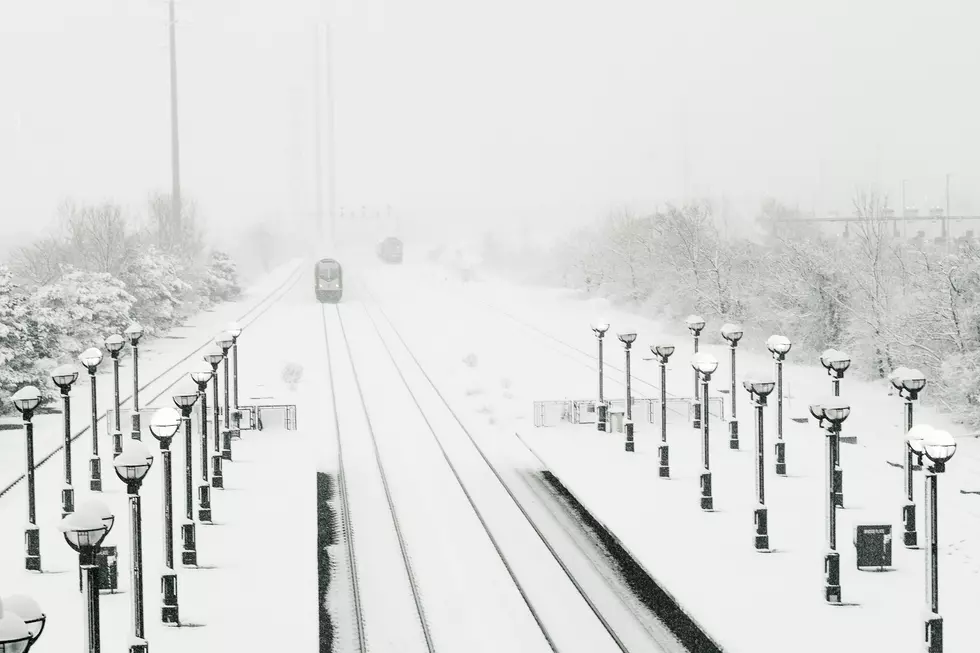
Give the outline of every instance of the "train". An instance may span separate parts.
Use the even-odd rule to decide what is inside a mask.
[[[403,260],[403,244],[401,240],[395,237],[387,237],[378,244],[376,250],[378,257],[383,261],[387,263],[401,263]]]
[[[337,303],[341,300],[343,292],[343,270],[341,265],[337,260],[330,258],[322,258],[315,265],[315,277],[314,286],[317,300],[322,303]]]

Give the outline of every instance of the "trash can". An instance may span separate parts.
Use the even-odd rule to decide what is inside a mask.
[[[619,433],[623,432],[625,417],[625,411],[621,409],[611,409],[609,412],[609,426],[610,424],[609,432],[614,433]]]
[[[98,589],[113,592],[118,591],[118,547],[114,546],[102,546],[96,556],[96,563],[98,570],[97,574],[98,580]],[[79,591],[81,592],[83,587],[82,582],[82,571],[79,566]]]
[[[856,552],[856,565],[859,570],[870,568],[881,569],[892,566],[892,526],[888,524],[859,524],[855,526],[854,541]]]

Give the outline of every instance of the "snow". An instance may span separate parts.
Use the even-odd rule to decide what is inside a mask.
[[[280,266],[252,287],[236,301],[221,304],[210,311],[203,311],[158,339],[143,338],[140,343],[139,368],[141,387],[141,404],[145,406],[153,391],[162,389],[166,384],[161,382],[153,383],[148,382],[176,362],[194,354],[205,340],[224,328],[227,323],[254,309],[266,297],[293,275],[300,272],[301,261],[294,260]],[[24,473],[24,440],[21,429],[0,430],[0,493]],[[39,461],[63,442],[63,414],[34,414],[35,461]],[[89,431],[90,407],[87,389],[76,384],[72,394],[73,434]],[[97,374],[99,415],[105,415],[113,406],[113,375],[111,361],[106,357]],[[131,406],[132,358],[128,356],[120,361],[120,384],[123,413]],[[111,451],[111,434],[114,424],[111,420],[107,428],[104,419],[99,429],[103,452]],[[0,418],[0,424],[21,424],[19,414]],[[60,452],[40,469],[45,469],[62,464]],[[74,441],[73,454],[86,446],[84,437]],[[124,414],[121,423],[123,432],[130,432],[130,423]],[[73,470],[78,478],[85,474],[85,469]],[[246,350],[249,342],[243,337],[241,349]],[[52,403],[60,409],[61,399]],[[165,380],[172,381],[171,375]]]
[[[789,478],[774,478],[772,452],[775,433],[775,395],[765,412],[767,490],[773,554],[757,554],[752,547],[754,494],[752,414],[748,395],[738,383],[735,397],[742,423],[740,451],[729,450],[727,429],[712,419],[712,451],[716,512],[704,515],[699,507],[699,438],[684,416],[673,414],[669,418],[672,480],[657,478],[659,427],[637,423],[635,455],[623,452],[623,435],[601,435],[591,426],[557,429],[533,429],[528,414],[534,399],[592,398],[595,392],[595,339],[588,325],[597,313],[613,324],[637,325],[640,343],[671,341],[678,348],[668,367],[669,395],[690,396],[692,340],[684,324],[662,324],[632,315],[602,300],[581,301],[577,293],[539,288],[521,288],[499,281],[463,282],[436,266],[416,265],[398,271],[371,270],[369,283],[437,383],[456,406],[465,407],[463,421],[491,431],[503,442],[518,431],[564,482],[728,651],[792,650],[913,650],[921,647],[924,551],[905,549],[901,542],[902,473],[895,466],[903,452],[901,399],[889,394],[890,384],[845,377],[841,385],[853,408],[842,435],[856,437],[857,444],[842,444],[845,510],[838,510],[838,545],[842,564],[843,607],[828,607],[822,601],[824,530],[824,436],[814,423],[798,424],[791,419],[806,414],[809,399],[829,394],[830,380],[816,358],[791,351],[783,368],[788,390],[784,422]],[[975,551],[980,523],[980,499],[964,492],[980,490],[980,448],[975,437],[958,436],[959,450],[940,480],[940,589],[948,650],[968,650],[979,632],[972,619],[980,604],[975,588],[980,569]],[[853,527],[858,523],[892,524],[894,570],[884,573],[858,572],[854,566]],[[737,352],[737,380],[772,370],[773,362],[763,342],[743,341]],[[709,388],[712,399],[729,386],[729,346],[702,337],[701,349],[723,361]],[[606,389],[611,399],[623,391],[621,349],[606,343]],[[634,363],[634,396],[657,396],[658,368]],[[957,434],[963,431],[929,407],[916,403],[916,419]],[[920,545],[924,542],[921,473],[915,482]],[[498,386],[508,380],[507,396]],[[462,365],[465,356],[479,364]],[[732,397],[723,396],[728,413]]]
[[[153,650],[284,650],[317,650],[318,628],[316,557],[316,484],[313,462],[307,457],[295,457],[294,450],[312,451],[318,435],[316,420],[308,419],[306,430],[288,431],[268,427],[264,432],[246,432],[234,445],[234,462],[224,464],[226,489],[211,492],[215,525],[197,525],[199,568],[177,568],[181,629],[160,624],[158,578],[162,570],[162,465],[153,465],[141,490],[142,509],[146,638]],[[23,534],[9,525],[18,524],[26,502],[26,485],[18,484],[0,500],[0,542],[0,574],[5,590],[31,595],[47,615],[48,623],[33,652],[74,650],[83,639],[83,598],[77,590],[77,557],[56,530],[60,521],[59,470],[53,463],[38,470],[37,497],[44,574],[23,571]],[[119,652],[133,640],[130,617],[129,568],[129,507],[124,483],[116,479],[107,455],[103,466],[104,492],[100,495],[89,494],[82,483],[76,487],[78,505],[93,495],[105,502],[117,518],[104,545],[119,547],[119,592],[101,594],[102,650]],[[307,343],[291,339],[272,347],[261,346],[298,321],[309,290],[302,282],[286,294],[278,311],[270,311],[251,325],[242,341],[240,371],[243,390],[277,373],[282,357],[302,357]],[[242,304],[200,323],[196,331],[187,328],[185,350],[243,312]],[[182,505],[184,461],[180,446],[173,451],[174,503]],[[296,264],[291,264],[248,292],[250,304],[283,281]],[[181,545],[178,519],[175,525],[175,556],[179,561]],[[146,434],[144,440],[159,458],[158,444]],[[310,398],[297,412],[312,415]],[[194,483],[198,483],[199,464],[197,460]]]

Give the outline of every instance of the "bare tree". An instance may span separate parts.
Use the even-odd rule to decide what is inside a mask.
[[[26,246],[19,247],[11,253],[11,270],[17,278],[39,286],[46,285],[53,282],[59,278],[69,258],[63,240],[52,236],[48,236]]]
[[[124,264],[130,254],[132,243],[128,229],[127,221],[120,206],[107,202],[98,205],[80,206],[71,201],[67,201],[60,206],[59,214],[71,262],[80,268],[93,272],[117,274]]]

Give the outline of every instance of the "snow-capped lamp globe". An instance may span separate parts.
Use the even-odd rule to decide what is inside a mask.
[[[740,324],[726,323],[721,327],[720,332],[723,338],[730,343],[730,346],[734,348],[743,336],[744,332]]]
[[[691,364],[695,371],[700,373],[705,382],[710,381],[710,376],[717,370],[719,363],[717,359],[709,353],[704,352],[700,352],[693,355],[691,359]]]
[[[25,653],[38,641],[44,629],[46,622],[46,616],[36,601],[31,597],[21,594],[4,597],[0,603],[0,621],[4,619],[4,614],[17,616],[22,620],[30,634],[30,639],[25,648],[21,649]],[[0,634],[0,653],[10,649],[4,649],[3,636]]]
[[[705,320],[701,316],[692,314],[687,317],[685,321],[688,329],[690,330],[695,338],[699,337],[706,324]]]
[[[243,331],[243,329],[238,322],[232,322],[227,325],[226,332],[231,336],[234,342],[240,336]]]
[[[11,610],[0,610],[0,653],[25,653],[32,644],[34,638],[30,629],[22,618]]]
[[[217,346],[221,348],[225,355],[227,355],[228,350],[232,347],[234,340],[231,334],[226,331],[216,336],[214,342]]]
[[[779,362],[783,361],[787,353],[791,350],[792,344],[789,338],[782,335],[773,335],[768,338],[766,342],[768,350],[772,353],[774,358]]]
[[[79,360],[89,373],[90,375],[94,375],[98,367],[104,358],[101,350],[95,347],[91,347],[82,352],[79,356]]]
[[[124,334],[129,341],[132,347],[137,348],[140,340],[144,334],[144,327],[138,323],[134,321],[125,329]]]
[[[826,350],[821,354],[820,361],[827,371],[829,375],[833,376],[836,380],[842,379],[845,371],[849,368],[851,361],[850,356],[844,352],[832,348]]]
[[[117,359],[121,351],[125,345],[125,341],[122,335],[114,333],[106,337],[104,344],[105,349],[108,351],[113,359]]]

